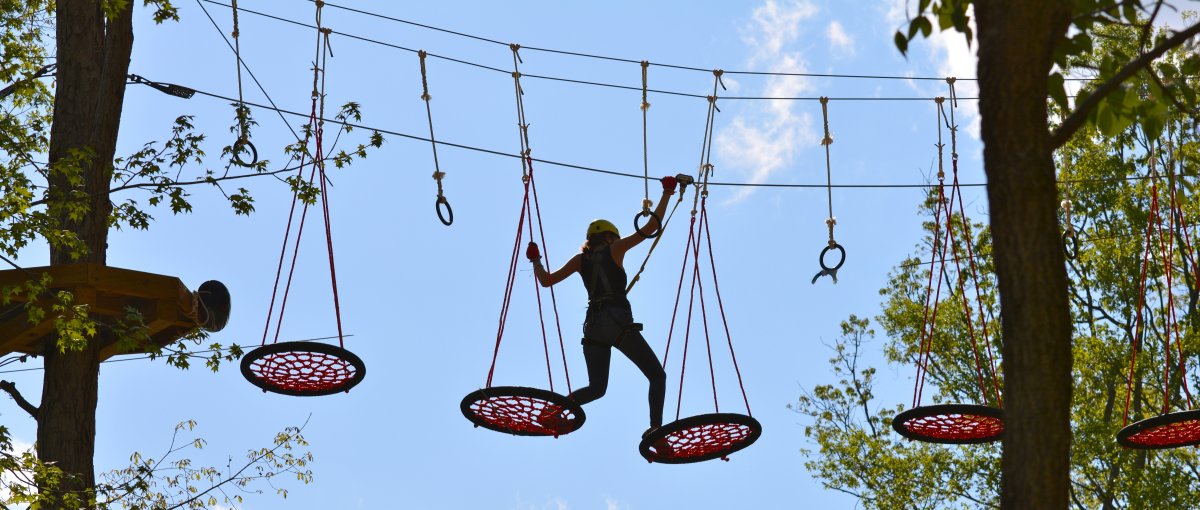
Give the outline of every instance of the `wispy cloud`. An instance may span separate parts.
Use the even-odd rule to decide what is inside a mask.
[[[929,38],[914,41],[909,47],[909,59],[936,69],[936,73],[940,76],[962,78],[975,78],[977,71],[977,63],[976,44],[969,45],[964,35],[951,29],[947,31],[934,31]],[[957,124],[962,127],[969,136],[979,139],[980,119],[976,101],[960,101],[955,112]],[[889,0],[884,15],[888,23],[898,29],[906,29],[909,14],[905,10],[914,7],[908,0]],[[955,84],[955,90],[958,97],[977,97],[978,89],[976,82],[959,80]],[[935,85],[914,84],[914,88],[921,92],[943,96],[948,96],[948,86],[943,82]],[[975,18],[972,5],[968,13],[973,33],[978,33],[974,24]]]
[[[720,161],[750,182],[763,183],[774,173],[788,166],[799,147],[815,144],[817,136],[812,132],[812,119],[808,113],[796,114],[794,101],[772,100],[751,107],[735,116],[729,124],[719,130],[714,140]],[[818,11],[815,5],[806,0],[767,0],[752,12],[750,23],[742,28],[743,41],[750,50],[749,67],[774,72],[807,73],[807,63],[801,52],[792,48],[802,34],[803,22],[813,17]],[[794,97],[814,90],[809,78],[794,76],[771,76],[763,83],[761,95],[775,97]],[[738,202],[753,193],[753,188],[742,188],[729,202]]]
[[[627,510],[629,506],[611,497],[605,497],[605,506],[606,510]]]
[[[855,52],[855,41],[845,30],[843,26],[840,22],[835,20],[830,22],[826,30],[826,34],[829,40],[831,49],[840,52],[845,55],[853,55]]]

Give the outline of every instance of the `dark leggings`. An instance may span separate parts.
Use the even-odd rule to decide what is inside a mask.
[[[666,375],[654,352],[639,332],[633,329],[629,329],[624,332],[616,346],[622,353],[640,369],[649,382],[648,396],[650,413],[650,427],[657,427],[661,425],[664,404]],[[589,385],[578,389],[571,393],[569,397],[577,403],[581,405],[591,402],[604,396],[608,385],[611,353],[611,347],[604,343],[586,340],[582,344],[589,377]]]

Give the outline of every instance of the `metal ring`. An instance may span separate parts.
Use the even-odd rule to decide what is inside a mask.
[[[655,238],[661,234],[663,225],[660,217],[652,211],[644,210],[635,215],[635,231],[644,238],[649,239]],[[641,231],[641,227],[639,219],[645,217],[652,217],[656,220],[657,226],[655,230],[652,234],[643,234]]]
[[[826,271],[834,270],[835,271],[839,269],[844,264],[846,257],[846,253],[844,248],[839,244],[835,243],[825,247],[821,252],[819,258],[819,263],[822,269]],[[836,265],[831,268],[825,262],[824,257],[832,249],[838,250],[840,254],[840,258]]]
[[[258,161],[258,154],[255,146],[247,139],[238,139],[233,145],[231,150],[233,163],[243,167],[253,167]],[[251,155],[249,163],[242,158],[241,154],[248,149]]]
[[[450,226],[454,220],[454,213],[447,199],[443,196],[438,196],[435,203],[435,207],[439,220],[446,226]],[[445,210],[445,215],[443,212],[443,205]]]
[[[1063,234],[1062,239],[1065,255],[1068,260],[1075,260],[1078,256],[1078,240],[1076,235],[1074,232],[1068,231]]]

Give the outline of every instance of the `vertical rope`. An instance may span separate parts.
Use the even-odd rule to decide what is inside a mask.
[[[942,141],[943,109],[944,97],[938,97],[934,99],[936,105],[938,142],[936,145],[938,153],[938,201],[935,207],[934,237],[931,252],[930,269],[924,306],[924,311],[919,343],[917,365],[917,372],[914,382],[913,402],[911,407],[916,407],[920,405],[923,389],[924,373],[927,368],[927,358],[930,353],[934,326],[930,319],[931,309],[936,310],[936,303],[940,296],[940,286],[942,278],[939,263],[944,266],[944,246],[940,257],[938,247],[941,234],[941,214],[944,202],[944,170],[943,153],[944,145]],[[938,294],[934,293],[933,277],[934,273],[938,273]],[[936,312],[932,313],[936,318]]]
[[[233,27],[231,34],[234,42],[234,47],[238,94],[237,117],[239,124],[240,132],[238,142],[245,142],[248,138],[248,125],[243,93],[242,74],[242,63],[240,55],[240,45],[239,38],[240,34],[239,25],[237,0],[231,0]]]
[[[731,358],[748,415],[752,416],[748,399],[740,372],[733,346],[730,332],[719,288],[715,266],[715,258],[713,254],[711,239],[707,217],[706,209],[702,203],[702,225],[704,229],[708,252],[713,278],[713,286],[726,336]]]
[[[435,136],[431,110],[431,96],[429,93],[426,64],[427,52],[419,49],[418,53],[421,76],[422,88],[422,93],[421,98],[424,102],[426,107],[427,115],[433,159],[435,167],[435,171],[432,176],[436,183],[437,191],[437,204],[445,203],[446,199],[444,195],[443,184],[444,172],[440,170],[440,166],[436,148],[437,144]]]
[[[828,216],[826,222],[828,229],[829,236],[828,241],[829,246],[833,246],[837,244],[834,236],[834,230],[836,223],[836,219],[833,214],[832,203],[831,162],[830,146],[832,145],[833,141],[830,133],[828,111],[828,97],[823,96],[819,99],[822,109],[824,135],[820,143],[825,147],[827,178],[827,194]]]
[[[1129,419],[1129,411],[1133,390],[1133,381],[1135,373],[1137,354],[1140,349],[1144,331],[1143,308],[1145,304],[1145,293],[1148,270],[1152,249],[1152,234],[1154,230],[1154,226],[1158,213],[1157,180],[1152,178],[1151,205],[1147,225],[1143,256],[1143,261],[1139,281],[1139,288],[1138,301],[1135,314],[1135,331],[1131,344],[1130,367],[1127,379],[1127,395],[1124,412],[1124,425],[1128,425]]]
[[[643,211],[647,212],[651,211],[652,203],[649,197],[648,149],[648,110],[650,107],[648,100],[648,74],[649,62],[644,60],[641,63],[642,91],[642,99],[640,108],[643,114],[643,152],[644,174],[644,198],[642,204]]]
[[[1193,246],[1177,195],[1176,188],[1176,179],[1174,168],[1177,153],[1174,144],[1169,141],[1167,169],[1170,188],[1170,195],[1173,211],[1171,231],[1180,237],[1180,251],[1183,255],[1182,259],[1184,278],[1196,283],[1196,263],[1192,253]],[[1194,408],[1195,404],[1187,383],[1186,358],[1183,343],[1183,336],[1179,329],[1178,320],[1175,318],[1175,329],[1176,343],[1179,353],[1179,364],[1180,384],[1188,403],[1189,408]]]

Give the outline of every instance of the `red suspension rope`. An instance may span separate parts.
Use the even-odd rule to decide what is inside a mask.
[[[1138,301],[1135,314],[1135,330],[1131,345],[1130,366],[1127,381],[1127,394],[1123,419],[1123,424],[1128,426],[1129,418],[1129,410],[1131,402],[1137,355],[1140,347],[1144,332],[1143,309],[1145,302],[1145,291],[1152,246],[1152,235],[1158,216],[1157,179],[1151,179],[1152,186],[1150,211],[1147,225],[1142,266],[1140,274]]]

